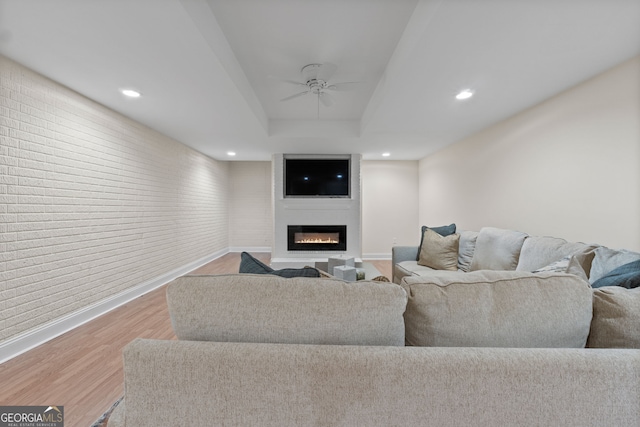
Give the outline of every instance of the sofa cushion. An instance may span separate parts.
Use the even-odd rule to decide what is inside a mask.
[[[452,234],[447,236],[443,236],[430,229],[426,229],[423,235],[423,242],[420,249],[418,264],[424,266],[439,270],[451,270],[456,271],[458,268],[458,251],[460,234]]]
[[[239,268],[239,273],[248,274],[270,274],[286,278],[299,277],[320,277],[320,272],[316,269],[311,267],[297,268],[290,268],[275,270],[260,261],[246,252],[241,252],[241,260]]]
[[[464,231],[459,231],[460,237],[458,255],[458,269],[464,272],[469,272],[470,267],[475,249],[477,238],[479,233],[474,231],[470,231],[462,230]]]
[[[426,277],[405,277],[401,283],[409,295],[405,317],[406,339],[407,345],[455,347],[584,347],[590,328],[592,312],[591,288],[587,282],[573,275],[561,273],[538,273],[484,270],[462,274],[451,272],[443,272]]]
[[[631,348],[640,349],[640,288],[630,289],[619,287],[605,287],[593,291],[593,318],[591,326],[591,332],[588,339],[587,347],[596,348]]]
[[[404,345],[404,327],[403,314],[406,304],[406,294],[400,286],[392,283],[366,281],[348,282],[337,280],[300,277],[285,279],[271,275],[238,274],[213,276],[186,276],[176,279],[167,287],[167,301],[173,327],[177,337],[182,340],[319,344],[381,345]]]
[[[620,286],[628,289],[635,288],[640,286],[640,259],[623,265],[615,269],[601,277],[592,284],[592,288],[596,288],[608,286]]]
[[[437,270],[426,266],[419,265],[417,261],[402,261],[394,266],[395,275],[401,279],[406,276],[417,275],[428,275]]]
[[[563,258],[582,253],[586,253],[595,249],[596,245],[589,245],[582,243],[567,242],[566,240],[560,238],[550,237],[530,236],[524,242],[522,246],[516,271],[535,271]],[[588,274],[590,270],[590,264],[586,270]]]
[[[602,246],[595,249],[595,256],[592,263],[589,279],[592,284],[608,273],[623,265],[640,259],[640,253],[624,250],[615,250]]]
[[[519,231],[509,230],[490,227],[484,227],[479,232],[476,242],[475,250],[469,271],[484,270],[515,270],[518,263],[519,255],[527,234]]]
[[[442,236],[447,236],[456,233],[456,224],[452,223],[451,225],[445,226],[432,227],[422,226],[421,229],[421,237],[420,244],[418,248],[418,253],[416,257],[416,261],[420,260],[419,259],[420,253],[420,248],[422,247],[424,239],[424,234],[427,229],[431,229]]]

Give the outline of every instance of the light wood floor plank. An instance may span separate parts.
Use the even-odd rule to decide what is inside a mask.
[[[88,427],[104,413],[123,393],[122,348],[135,338],[175,339],[169,317],[165,294],[167,287],[163,286],[69,332],[0,365],[0,406],[60,405],[65,407],[65,427]],[[230,253],[192,272],[194,274],[214,274],[237,273],[240,260],[239,253]],[[390,261],[372,261],[380,272],[390,278],[391,266]],[[251,254],[267,264],[270,260],[270,254],[266,253]]]

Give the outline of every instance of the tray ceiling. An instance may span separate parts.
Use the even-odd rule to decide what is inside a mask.
[[[80,0],[0,0],[0,53],[100,103],[215,158],[227,160],[226,151],[236,151],[238,160],[269,160],[272,153],[362,153],[365,159],[378,159],[384,150],[392,153],[391,159],[420,159],[430,153],[534,105],[640,53],[640,3],[636,0],[567,0],[563,1],[499,0],[144,0],[118,1]],[[337,66],[331,82],[358,81],[356,90],[332,93],[334,105],[324,108],[312,94],[281,102],[301,89],[282,80],[303,80],[299,70],[309,63],[331,63]],[[132,87],[143,93],[137,101],[123,98],[118,89]],[[470,87],[476,95],[465,102],[454,99],[457,91]]]

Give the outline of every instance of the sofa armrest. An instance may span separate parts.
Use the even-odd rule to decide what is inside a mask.
[[[397,267],[397,264],[404,261],[414,261],[418,258],[419,246],[392,246],[392,282],[400,284],[403,277],[409,274],[408,272],[404,271],[404,269]]]
[[[398,263],[409,260],[413,261],[417,260],[419,248],[418,246],[393,246],[392,249],[392,265],[394,266]]]

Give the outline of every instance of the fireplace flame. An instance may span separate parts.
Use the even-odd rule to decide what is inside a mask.
[[[339,242],[340,241],[333,239],[329,238],[325,239],[317,238],[315,239],[303,239],[296,241],[296,243],[305,244],[338,244]]]
[[[295,233],[295,244],[339,244],[339,233],[329,233],[315,232],[311,233],[305,232],[300,233]]]

